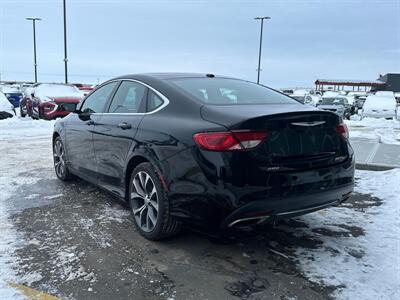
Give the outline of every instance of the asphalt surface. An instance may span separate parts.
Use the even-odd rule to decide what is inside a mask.
[[[346,232],[335,232],[324,228],[314,230],[315,234],[309,234],[307,230],[300,231],[308,226],[299,219],[285,221],[278,224],[255,229],[245,228],[215,236],[210,233],[198,232],[188,228],[175,238],[160,242],[149,242],[136,232],[130,212],[119,202],[109,194],[79,179],[66,183],[56,180],[52,165],[50,141],[47,137],[23,141],[25,146],[21,148],[21,141],[11,140],[0,148],[8,149],[7,156],[10,160],[6,170],[15,175],[10,181],[16,190],[8,201],[12,222],[25,241],[16,252],[19,263],[18,274],[22,284],[64,299],[261,299],[329,299],[334,287],[320,286],[310,282],[302,274],[293,255],[297,248],[313,249],[322,243],[318,236],[350,235],[355,236],[364,235],[363,229],[359,227],[346,228]],[[380,205],[379,200],[365,195],[355,194],[346,205],[355,209],[363,209],[365,199],[371,205]],[[362,253],[349,254],[362,257]]]

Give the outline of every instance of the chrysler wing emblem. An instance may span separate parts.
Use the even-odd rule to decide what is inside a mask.
[[[325,121],[315,121],[313,122],[295,122],[291,123],[292,125],[297,126],[301,126],[308,127],[321,125],[327,122]]]

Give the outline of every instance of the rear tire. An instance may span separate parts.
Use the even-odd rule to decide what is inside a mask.
[[[20,116],[22,117],[26,117],[27,113],[26,108],[25,106],[25,112],[22,106],[21,104],[20,107]]]
[[[169,201],[163,188],[161,181],[154,168],[150,163],[140,163],[133,171],[130,177],[128,198],[135,226],[141,235],[150,240],[159,240],[167,238],[177,234],[180,230],[181,224],[170,215],[170,208]]]
[[[59,136],[54,140],[53,147],[53,156],[55,172],[58,178],[63,181],[67,181],[71,179],[73,177],[69,170],[67,165],[66,163],[65,150],[60,136]]]

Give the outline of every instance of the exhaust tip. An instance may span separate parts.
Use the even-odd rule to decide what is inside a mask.
[[[263,215],[265,216],[250,217],[237,219],[228,224],[228,228],[235,226],[242,225],[257,225],[262,223],[269,219],[272,216],[267,216]]]

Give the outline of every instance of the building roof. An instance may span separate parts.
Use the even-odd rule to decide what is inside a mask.
[[[384,86],[386,83],[378,80],[367,81],[365,80],[349,80],[325,79],[317,79],[314,84],[323,85],[335,85],[354,86]]]

